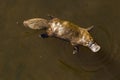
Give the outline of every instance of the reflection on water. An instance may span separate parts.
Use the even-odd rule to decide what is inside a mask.
[[[5,1],[1,1],[0,6],[1,11],[0,12],[0,37],[1,35],[0,42],[0,80],[97,80],[120,80],[119,73],[120,75],[120,41],[119,43],[120,38],[118,34],[120,33],[120,27],[119,29],[120,23],[119,25],[120,17],[119,2],[114,0],[114,1],[110,0],[109,2],[101,0],[77,0],[75,1],[71,0],[67,1],[63,0],[59,1],[51,0],[53,1],[43,0],[14,0],[8,1],[10,0],[3,0]],[[52,38],[44,39],[40,39],[38,36],[39,34],[45,32],[43,31],[35,31],[24,27],[22,23],[25,20],[30,18],[39,17],[48,18],[45,16],[49,14],[53,14],[53,15],[58,17],[59,18],[68,20],[73,22],[76,24],[87,27],[91,25],[95,25],[94,29],[90,32],[98,43],[100,44],[102,48],[101,51],[96,54],[91,52],[89,49],[82,46],[80,46],[80,53],[75,55],[72,54],[72,46],[67,42],[57,39]]]

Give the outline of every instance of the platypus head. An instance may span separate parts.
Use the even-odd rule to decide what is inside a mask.
[[[32,18],[34,19],[29,19],[24,21],[23,23],[25,27],[28,27],[32,29],[43,29],[48,27],[48,21],[46,19],[38,18]]]
[[[89,32],[87,31],[89,30],[83,29],[85,30],[81,30],[82,37],[81,37],[80,41],[82,45],[87,47],[91,50],[93,51],[91,52],[98,52],[101,48],[93,39]]]

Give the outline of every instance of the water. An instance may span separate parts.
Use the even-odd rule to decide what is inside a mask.
[[[109,1],[109,2],[105,0],[74,0],[62,0],[58,1],[54,0],[5,0],[0,2],[0,38],[0,80],[120,80],[120,44],[120,36],[119,38],[120,31],[120,27],[119,29],[120,23],[120,18],[119,1],[115,0],[114,1],[110,0]],[[101,46],[102,47],[101,51],[96,54],[93,53],[87,48],[80,46],[80,53],[75,55],[72,54],[72,46],[67,42],[57,39],[54,38],[42,39],[38,37],[39,34],[45,32],[43,31],[35,31],[24,27],[22,23],[25,20],[31,18],[38,17],[47,18],[46,15],[47,15],[50,14],[59,18],[71,21],[75,23],[84,27],[88,27],[92,25],[95,25],[94,29],[90,32],[95,39]]]

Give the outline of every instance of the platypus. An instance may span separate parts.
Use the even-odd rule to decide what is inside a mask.
[[[95,42],[93,38],[90,34],[89,31],[94,27],[92,26],[87,28],[83,28],[69,21],[58,19],[60,18],[52,18],[49,20],[41,18],[34,18],[26,20],[23,23],[25,27],[28,27],[32,29],[37,29],[41,30],[43,29],[47,32],[40,34],[41,39],[42,38],[54,37],[65,40],[70,42],[73,47],[73,54],[78,53],[79,53],[79,46],[82,45],[87,47],[93,52],[97,52],[99,51],[101,47]]]

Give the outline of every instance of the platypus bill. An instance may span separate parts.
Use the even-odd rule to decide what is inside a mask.
[[[90,35],[89,30],[90,30],[94,27],[92,26],[90,27],[86,29],[87,28],[83,28],[68,21],[62,20],[57,18],[53,18],[50,20],[45,19],[41,18],[32,18],[34,19],[29,19],[23,22],[24,26],[27,27],[31,28],[32,29],[45,29],[46,31],[47,32],[43,34],[39,34],[41,35],[39,36],[43,38],[54,37],[66,40],[70,42],[73,47],[73,54],[78,53],[79,53],[79,45],[82,45],[87,47],[93,52],[97,52],[102,48],[92,39],[94,38]]]

